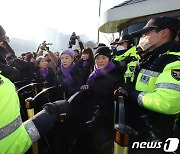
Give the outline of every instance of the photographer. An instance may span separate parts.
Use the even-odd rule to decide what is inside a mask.
[[[46,41],[42,41],[44,42],[40,44],[38,48],[38,49],[37,53],[38,51],[37,57],[45,55],[44,56],[45,58],[48,63],[48,67],[53,69],[54,73],[56,70],[56,69],[58,62],[58,57],[51,51],[49,49],[48,45],[53,45],[50,43],[46,43]]]
[[[76,44],[76,39],[77,39],[79,46],[81,50],[80,54],[81,56],[82,51],[84,48],[84,46],[81,40],[80,41],[80,36],[76,36],[76,34],[77,33],[73,32],[70,38],[69,45],[68,49],[69,48],[73,48],[71,47]]]

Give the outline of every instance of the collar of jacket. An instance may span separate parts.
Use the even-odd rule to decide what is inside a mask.
[[[150,52],[145,53],[141,59],[140,58],[140,63],[139,63],[140,65],[145,63],[151,59],[153,59],[153,57],[156,58],[165,53],[168,51],[176,52],[180,52],[180,43],[179,43],[174,40],[170,41],[162,45]]]
[[[151,63],[152,64],[156,58],[157,60],[158,56],[159,58],[165,53],[168,51],[176,52],[180,52],[180,43],[179,43],[174,40],[172,41],[170,41],[162,45],[154,50],[150,52],[148,52],[145,54],[144,55],[140,60],[137,66],[136,65],[135,77],[139,72],[140,70],[143,66]]]

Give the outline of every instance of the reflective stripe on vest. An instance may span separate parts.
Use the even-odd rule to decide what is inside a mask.
[[[146,93],[145,92],[141,92],[138,96],[137,101],[140,106],[143,107],[143,103],[142,100],[144,96]]]
[[[36,127],[31,119],[28,120],[23,123],[23,124],[30,137],[32,141],[33,142],[38,141],[36,140],[40,139],[40,135]]]
[[[174,90],[180,92],[180,85],[175,84],[171,83],[159,83],[155,85],[155,88],[164,88]]]
[[[180,85],[175,84],[171,83],[159,83],[155,85],[155,88],[164,88],[174,90],[180,92]],[[145,92],[141,92],[138,96],[138,99],[137,100],[140,106],[143,106],[142,100],[144,96],[146,93]]]
[[[5,126],[1,128],[0,129],[0,140],[1,140],[6,137],[8,136],[15,131],[21,126],[22,122],[21,118],[19,115],[15,120]]]
[[[152,77],[157,77],[161,74],[158,72],[157,72],[145,69],[141,69],[140,72],[143,74],[148,75]]]

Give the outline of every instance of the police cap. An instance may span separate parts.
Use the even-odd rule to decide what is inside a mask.
[[[177,34],[177,33],[179,29],[180,24],[180,20],[178,18],[174,17],[161,16],[161,17],[154,18],[149,20],[143,29],[133,32],[132,35],[135,37],[139,37],[143,34],[154,29],[163,29],[167,28],[176,34]]]

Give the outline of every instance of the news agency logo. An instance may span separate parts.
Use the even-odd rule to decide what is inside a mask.
[[[141,149],[145,148],[143,149],[148,148],[150,149],[153,148],[151,149],[156,148],[164,148],[162,149],[166,152],[173,152],[177,150],[179,143],[179,139],[177,138],[168,138],[164,143],[159,141],[147,142],[135,142],[132,144],[132,148],[141,148]]]

